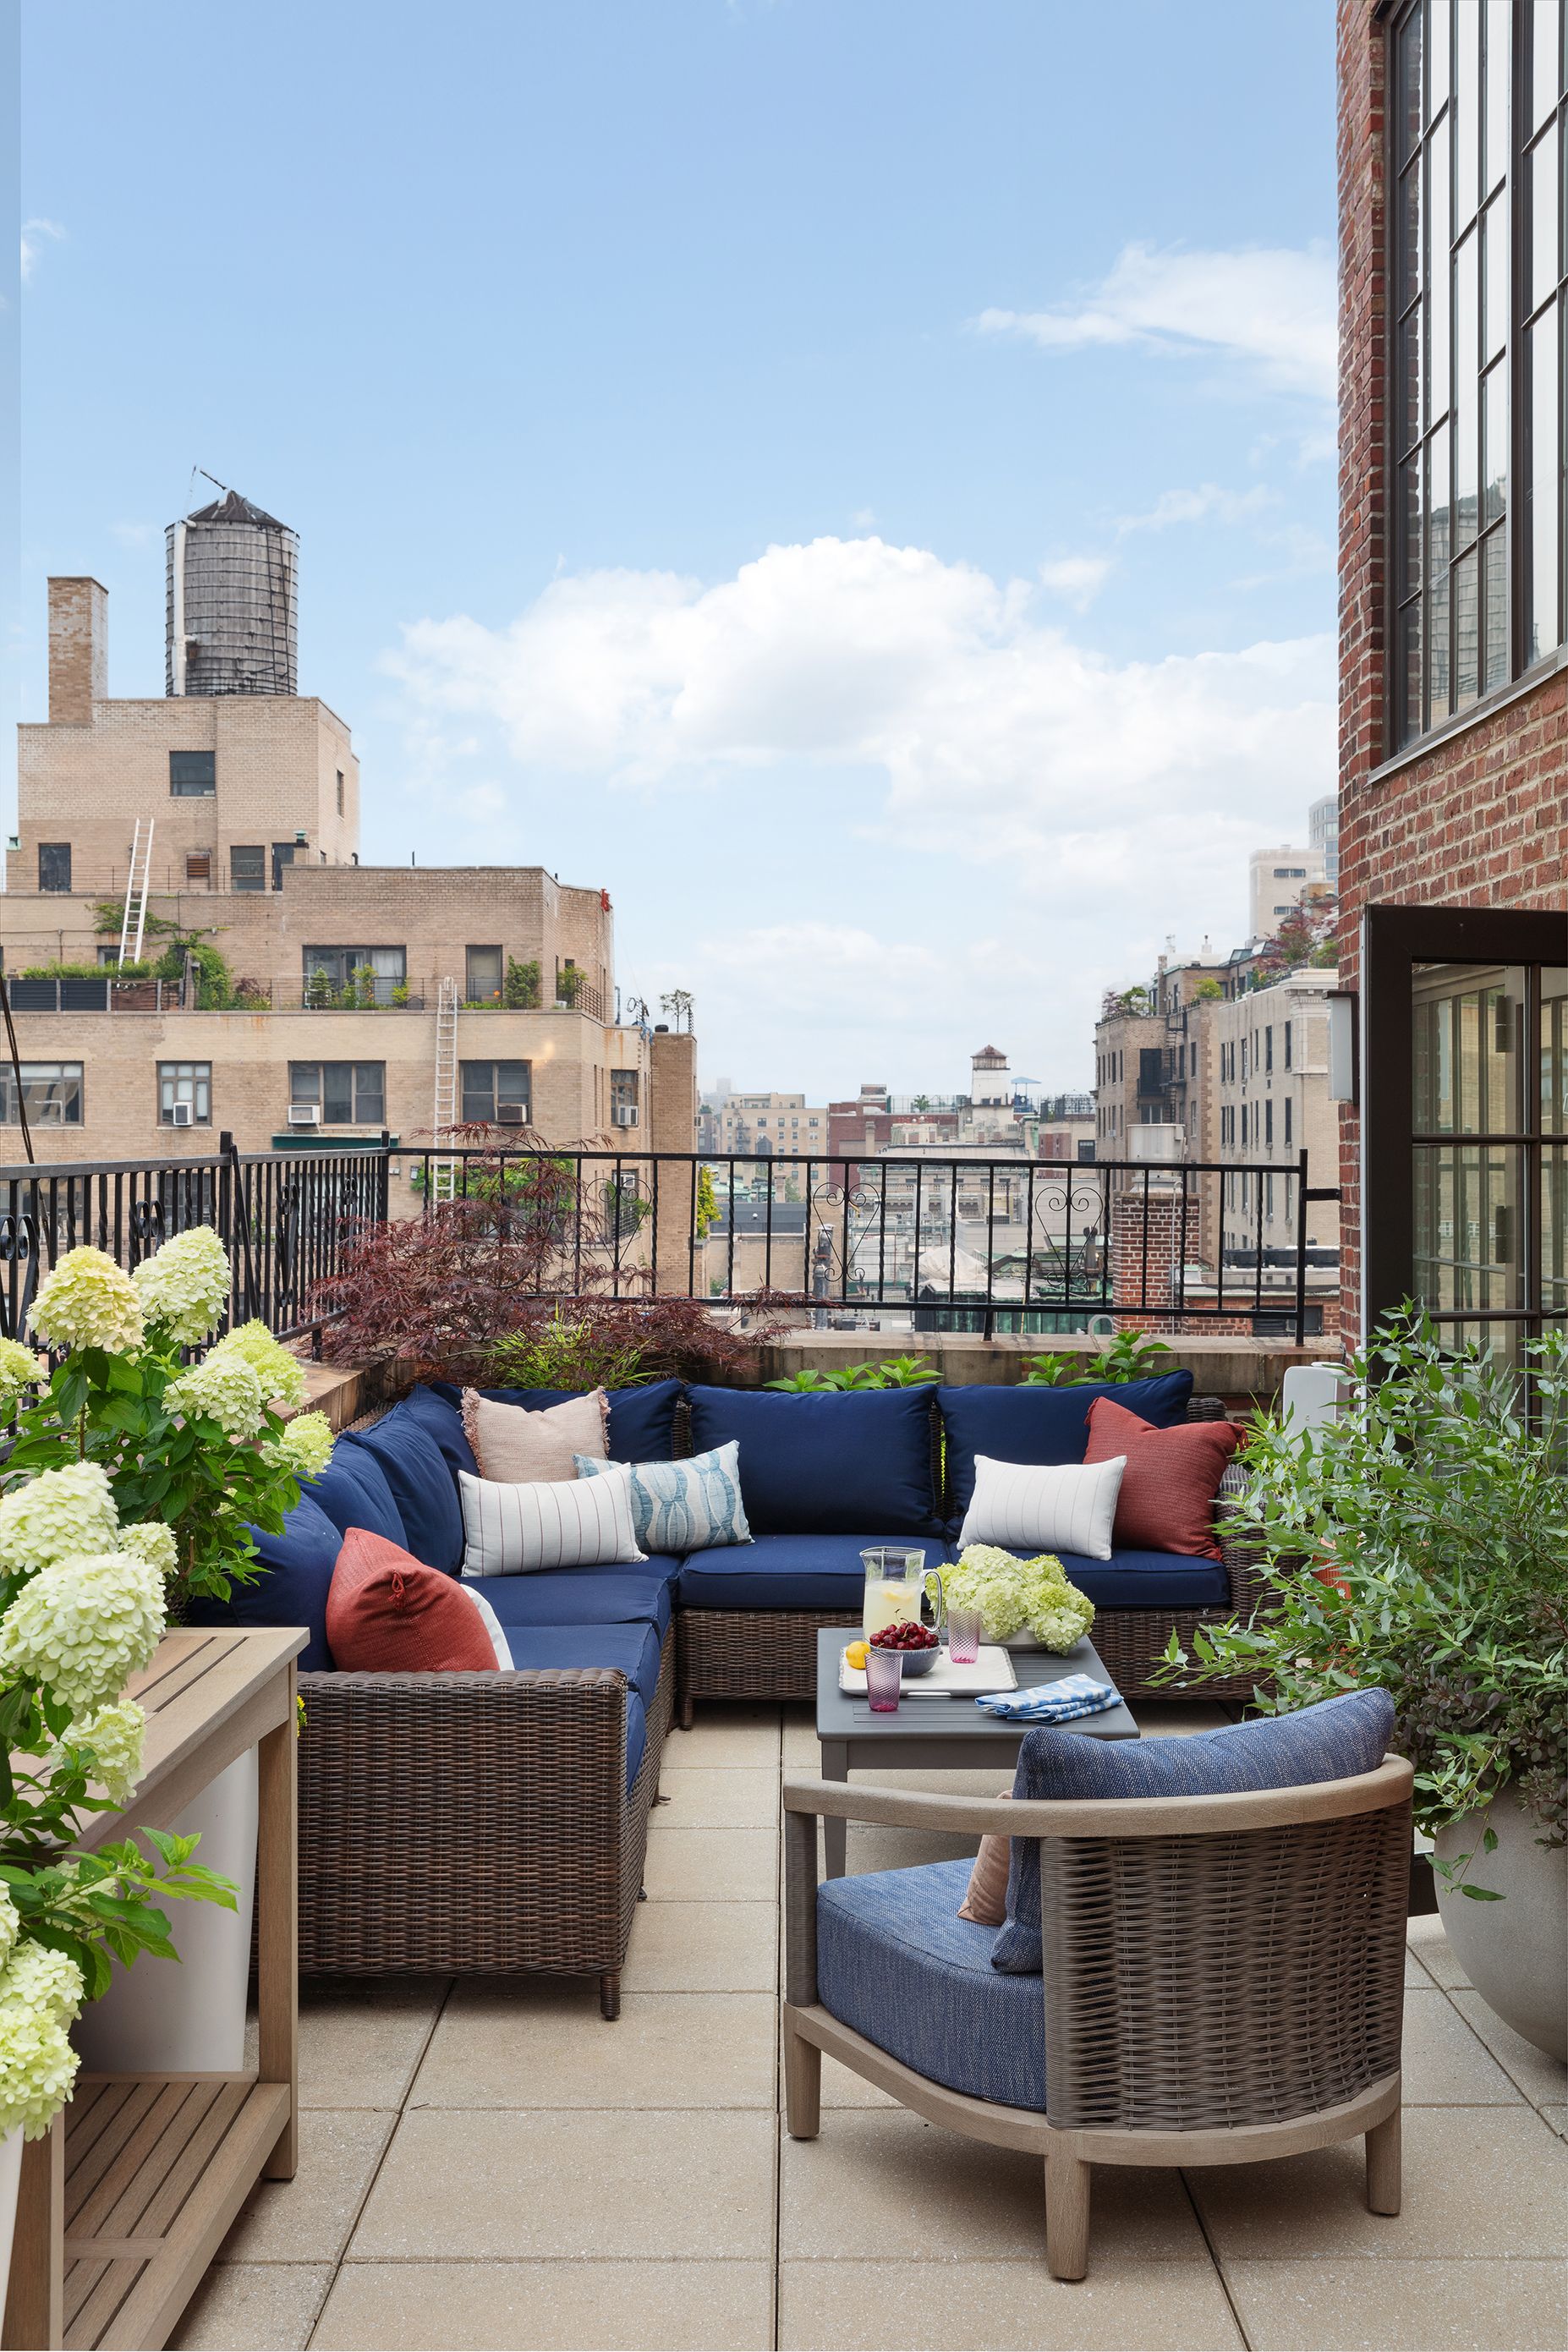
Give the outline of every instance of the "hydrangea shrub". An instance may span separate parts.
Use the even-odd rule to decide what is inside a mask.
[[[990,1641],[1005,1641],[1026,1628],[1043,1649],[1061,1654],[1070,1650],[1089,1632],[1095,1609],[1085,1594],[1068,1580],[1058,1559],[1047,1553],[1024,1559],[994,1545],[967,1546],[955,1564],[941,1570],[948,1608],[976,1609],[981,1612],[984,1635]]]

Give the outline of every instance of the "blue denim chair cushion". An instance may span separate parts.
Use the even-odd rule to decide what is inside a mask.
[[[659,1636],[651,1626],[640,1624],[590,1624],[538,1626],[509,1625],[501,1619],[516,1670],[547,1670],[562,1668],[617,1668],[647,1706],[651,1706],[658,1685],[661,1647]]]
[[[378,1422],[339,1441],[342,1446],[363,1448],[374,1457],[384,1474],[406,1530],[406,1549],[424,1565],[457,1574],[464,1550],[464,1532],[456,1476],[436,1439],[402,1402]]]
[[[832,2015],[926,2078],[969,2095],[1043,2113],[1046,2103],[1044,2004],[1041,1978],[1000,1974],[990,1965],[994,1929],[958,1918],[973,1864],[962,1861],[831,1879],[817,1888],[818,1998]]]
[[[360,1447],[339,1443],[324,1473],[302,1485],[302,1492],[314,1501],[342,1534],[355,1527],[381,1536],[405,1550],[409,1548],[404,1522],[384,1469],[373,1454]]]
[[[712,1610],[860,1610],[863,1601],[865,1572],[859,1555],[863,1548],[911,1541],[910,1537],[885,1529],[865,1533],[758,1536],[751,1545],[689,1554],[681,1564],[677,1589],[679,1606]],[[924,1545],[927,1569],[938,1566],[944,1549],[939,1538],[929,1538]]]
[[[461,1393],[445,1384],[416,1386],[401,1402],[409,1418],[417,1422],[434,1438],[453,1473],[464,1470],[472,1475],[479,1475],[479,1465],[468,1439],[458,1403],[447,1401]]]
[[[629,1689],[626,1700],[626,1784],[628,1793],[636,1780],[647,1743],[646,1708],[636,1689]]]
[[[1229,1578],[1224,1565],[1207,1559],[1167,1552],[1113,1549],[1109,1560],[1096,1560],[1064,1552],[1058,1555],[1068,1578],[1100,1609],[1226,1607],[1230,1600]]]
[[[233,1625],[244,1627],[303,1626],[310,1637],[297,1664],[301,1671],[329,1672],[333,1663],[326,1637],[327,1596],[342,1541],[340,1530],[308,1494],[287,1514],[282,1532],[274,1535],[252,1527],[249,1531],[258,1549],[255,1582],[233,1585],[228,1601],[196,1598],[187,1603],[186,1622],[199,1625]]]
[[[679,1380],[669,1379],[635,1387],[607,1390],[609,1407],[608,1459],[631,1463],[674,1459],[674,1417],[683,1384]],[[538,1412],[567,1401],[579,1391],[488,1387],[479,1392],[489,1399]],[[461,1389],[449,1381],[431,1382],[430,1394],[456,1407],[460,1405]]]
[[[693,1451],[701,1454],[738,1441],[740,1478],[746,1516],[753,1534],[835,1534],[848,1528],[880,1528],[896,1541],[940,1534],[933,1475],[930,1392],[925,1388],[862,1392],[782,1393],[694,1386],[689,1392]]]
[[[1089,1407],[1097,1397],[1108,1396],[1157,1428],[1183,1422],[1192,1395],[1193,1374],[1184,1370],[1133,1382],[1068,1387],[971,1384],[940,1388],[937,1393],[946,1432],[947,1507],[954,1530],[961,1523],[973,1492],[973,1462],[977,1453],[1007,1463],[1038,1465],[1082,1463],[1087,1446]]]
[[[653,1627],[661,1638],[669,1627],[673,1612],[674,1579],[679,1564],[673,1559],[657,1559],[628,1569],[579,1568],[469,1580],[469,1588],[488,1600],[504,1628],[579,1625],[645,1625]]]
[[[1210,1795],[1300,1786],[1360,1775],[1376,1769],[1388,1748],[1394,1727],[1394,1706],[1387,1691],[1372,1687],[1296,1711],[1199,1734],[1123,1742],[1100,1740],[1065,1729],[1038,1727],[1025,1734],[1012,1792],[1016,1799],[1100,1799]],[[995,1938],[991,1963],[996,1970],[1039,1975],[1042,1966],[1038,1842],[1015,1837],[1011,1848],[1006,1917]]]

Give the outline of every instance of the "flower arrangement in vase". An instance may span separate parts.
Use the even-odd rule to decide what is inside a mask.
[[[980,1611],[985,1640],[1006,1643],[1026,1628],[1041,1648],[1058,1654],[1070,1652],[1088,1633],[1094,1620],[1094,1605],[1082,1591],[1069,1581],[1057,1556],[1045,1553],[1025,1559],[994,1545],[975,1544],[964,1549],[956,1563],[941,1569],[946,1608]]]
[[[131,1839],[80,1851],[85,1817],[126,1807],[141,1770],[145,1718],[125,1685],[151,1659],[172,1612],[188,1593],[223,1598],[253,1572],[249,1522],[274,1529],[332,1448],[324,1415],[283,1416],[305,1400],[303,1368],[258,1324],[232,1331],[194,1364],[184,1355],[213,1337],[228,1307],[230,1264],[216,1234],[202,1226],[174,1238],[129,1276],[103,1253],[85,1247],[66,1254],[38,1288],[29,1328],[57,1354],[55,1365],[16,1340],[0,1340],[0,1417],[13,1421],[15,1441],[0,1478],[0,2153],[44,2134],[69,2095],[78,2063],[68,2030],[81,2010],[142,1954],[176,1958],[163,1900],[191,1899],[235,1908],[235,1885],[191,1859],[197,1839],[146,1830],[147,1852]],[[9,2225],[0,2210],[0,2253]]]

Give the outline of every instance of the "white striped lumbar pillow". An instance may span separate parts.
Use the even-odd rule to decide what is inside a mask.
[[[461,1572],[468,1579],[574,1566],[640,1561],[647,1556],[637,1547],[631,1509],[630,1465],[606,1465],[604,1474],[591,1480],[502,1483],[484,1480],[464,1471],[458,1474],[466,1546]]]
[[[976,1455],[973,1494],[958,1538],[959,1547],[985,1542],[1024,1553],[1067,1552],[1089,1559],[1110,1559],[1116,1506],[1127,1457],[1118,1456],[1089,1465],[1032,1465],[1013,1464]]]

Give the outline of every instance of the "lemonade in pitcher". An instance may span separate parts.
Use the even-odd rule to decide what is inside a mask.
[[[900,1547],[880,1547],[865,1549],[861,1555],[866,1572],[863,1619],[863,1636],[868,1641],[884,1629],[896,1624],[921,1622],[925,1556],[924,1549]]]

